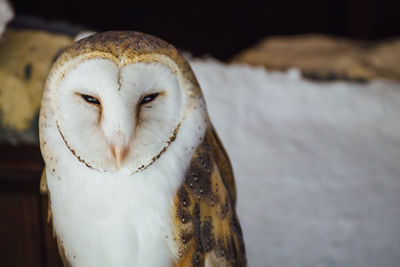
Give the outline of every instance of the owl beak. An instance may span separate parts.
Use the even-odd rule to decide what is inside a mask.
[[[128,149],[129,148],[116,145],[112,145],[111,148],[112,154],[116,162],[116,163],[118,170],[121,166],[128,153]]]
[[[116,163],[118,170],[121,166],[129,151],[129,143],[125,141],[124,136],[121,131],[117,131],[114,135],[112,139],[111,146],[111,151]]]

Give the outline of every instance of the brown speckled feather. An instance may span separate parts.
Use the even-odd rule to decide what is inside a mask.
[[[202,142],[197,149],[192,158],[183,183],[176,195],[174,219],[175,225],[175,238],[178,245],[178,254],[179,258],[174,266],[246,266],[246,260],[245,251],[241,228],[235,211],[236,191],[232,169],[226,153],[212,125],[210,125]]]

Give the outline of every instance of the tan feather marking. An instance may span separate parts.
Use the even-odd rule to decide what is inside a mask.
[[[57,237],[57,242],[59,254],[60,256],[64,267],[72,267],[72,264],[69,262],[68,257],[66,253],[65,249],[63,245],[63,241],[58,238]]]
[[[40,183],[40,191],[42,195],[47,195],[48,191],[47,183],[46,168],[45,166],[42,172]]]
[[[47,196],[48,202],[48,206],[47,223],[49,223],[50,224],[52,219],[52,215],[50,199],[50,193],[48,189],[47,182],[46,168],[45,166],[42,172],[40,183],[40,191],[42,195]],[[54,235],[54,229],[53,231],[53,237]]]
[[[50,195],[48,193],[48,207],[47,222],[48,224],[52,225],[52,218],[53,220],[51,205]],[[55,236],[54,226],[52,229],[52,234],[54,238]]]
[[[205,138],[192,157],[190,165],[186,173],[185,179],[174,200],[175,207],[174,214],[175,239],[178,246],[178,259],[173,266],[205,266],[206,262],[211,266],[246,266],[245,252],[239,223],[238,223],[233,203],[231,199],[229,188],[234,190],[234,187],[228,187],[221,174],[218,163],[214,155],[219,155],[220,147],[214,147],[220,144],[215,141],[213,134],[208,130]],[[229,162],[221,166],[230,166]]]

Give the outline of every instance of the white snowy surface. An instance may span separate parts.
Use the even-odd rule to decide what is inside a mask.
[[[214,61],[194,61],[190,62],[205,94],[210,116],[231,158],[236,178],[238,193],[238,211],[245,238],[249,266],[294,267],[332,266],[349,267],[400,267],[400,84],[376,81],[365,84],[344,82],[318,83],[305,80],[294,70],[284,73],[267,72],[263,69],[237,65],[223,65]]]
[[[7,24],[12,18],[13,16],[13,12],[10,5],[7,0],[0,0],[0,38],[4,31]]]

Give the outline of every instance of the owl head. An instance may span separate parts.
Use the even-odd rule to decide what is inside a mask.
[[[195,77],[186,61],[173,46],[153,36],[131,31],[127,32],[105,32],[92,35],[77,42],[70,47],[57,59],[47,79],[42,104],[40,120],[40,131],[42,151],[46,149],[45,141],[50,139],[48,127],[52,128],[77,160],[88,167],[101,171],[123,170],[134,173],[146,168],[158,159],[176,139],[182,125],[188,115],[199,110],[203,118],[207,118],[203,97]]]

